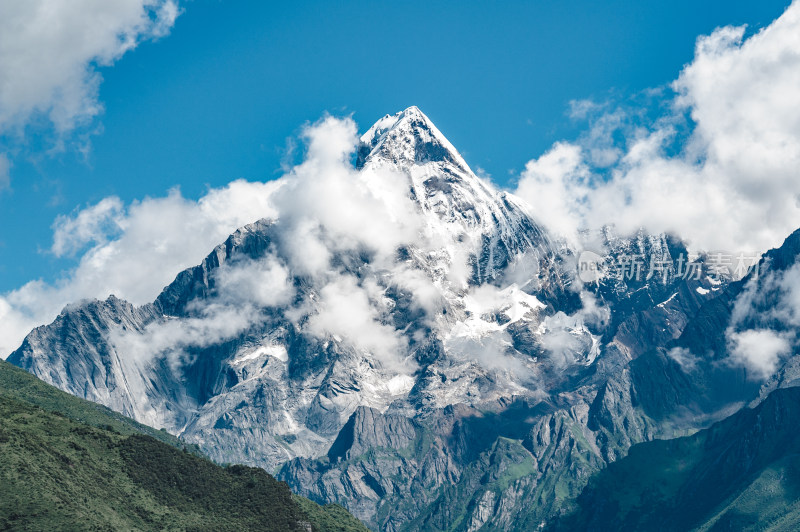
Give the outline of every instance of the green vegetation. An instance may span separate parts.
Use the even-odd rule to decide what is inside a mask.
[[[261,469],[242,466],[221,467],[180,447],[180,441],[164,432],[145,427],[108,410],[62,393],[3,362],[0,369],[0,530],[207,530],[224,531],[265,530],[274,531],[365,532],[366,528],[341,507],[319,505],[291,494],[286,484],[278,481]],[[176,444],[171,446],[154,437]]]
[[[556,530],[699,530],[706,531],[729,530],[789,531],[800,529],[800,432],[797,428],[800,417],[800,387],[776,390],[754,409],[745,409],[705,430],[675,440],[653,441],[633,446],[627,456],[595,475],[578,499],[576,511],[559,522]]]
[[[0,360],[0,395],[9,397],[38,406],[47,411],[61,414],[70,419],[96,427],[109,429],[124,435],[145,434],[163,442],[178,447],[184,446],[179,439],[163,430],[157,430],[137,422],[104,406],[78,398],[47,384],[24,370],[4,361]]]
[[[361,522],[356,519],[343,507],[335,504],[319,505],[303,497],[297,495],[293,495],[293,499],[300,509],[314,526],[314,528],[322,532],[368,532],[368,530]]]

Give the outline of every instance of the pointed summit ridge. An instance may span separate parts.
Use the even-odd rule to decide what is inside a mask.
[[[412,106],[394,115],[386,115],[375,123],[361,138],[361,146],[359,150],[358,167],[362,167],[368,160],[380,159],[386,162],[398,165],[432,162],[448,162],[457,166],[464,172],[471,173],[470,168],[455,148],[424,113],[417,106]]]
[[[541,257],[551,255],[551,245],[547,236],[528,214],[522,204],[510,194],[497,190],[492,183],[477,177],[455,148],[418,107],[412,106],[399,113],[382,117],[361,138],[361,146],[358,152],[358,168],[376,170],[387,169],[405,174],[409,178],[410,195],[419,205],[427,224],[426,236],[435,236],[443,242],[472,242],[477,248],[477,256],[474,261],[474,281],[479,282],[494,277],[516,256],[532,248],[537,248]]]

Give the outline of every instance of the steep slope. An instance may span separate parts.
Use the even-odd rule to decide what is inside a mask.
[[[137,422],[105,406],[76,397],[44,382],[27,372],[5,361],[0,361],[0,395],[38,407],[45,411],[92,427],[110,430],[125,436],[132,435],[146,435],[177,448],[186,448],[187,444],[165,431],[155,429]]]
[[[505,348],[510,334],[535,322],[545,305],[567,301],[574,306],[577,296],[565,290],[568,278],[550,241],[514,199],[478,179],[430,121],[417,108],[412,108],[384,121],[385,131],[372,130],[363,139],[371,149],[361,165],[363,173],[392,171],[406,183],[424,224],[418,245],[398,250],[397,262],[388,270],[378,270],[356,249],[336,255],[339,271],[359,287],[375,287],[381,292],[371,304],[381,308],[380,323],[407,345],[410,372],[387,367],[373,354],[336,335],[314,335],[298,308],[324,296],[327,283],[292,271],[293,300],[284,305],[257,308],[244,328],[201,345],[180,345],[177,362],[169,346],[159,352],[157,339],[206,320],[209,308],[227,298],[226,288],[218,286],[224,273],[252,266],[256,273],[273,260],[285,261],[280,223],[263,220],[240,229],[196,267],[181,273],[151,305],[136,308],[114,297],[66,309],[53,324],[34,330],[9,360],[68,392],[102,403],[139,420],[177,432],[200,445],[218,460],[246,462],[273,468],[290,458],[323,454],[358,404],[383,410],[399,398],[436,408],[460,402],[492,401],[513,389],[525,394],[528,386],[506,366],[520,366],[526,375],[550,371],[543,358],[537,364],[527,352]],[[526,277],[524,290],[512,282],[500,291],[491,286],[485,294],[472,294],[469,287],[504,275],[512,258],[534,261],[538,275]],[[488,355],[482,363],[473,352],[486,350],[485,344],[497,344],[503,353],[494,368]],[[457,264],[465,260],[468,285],[453,279]],[[435,296],[424,305],[410,286],[420,285]],[[504,313],[511,320],[500,324],[488,313]],[[458,384],[441,389],[441,374]]]
[[[690,436],[668,441],[653,441],[634,446],[627,457],[612,464],[593,479],[578,499],[579,510],[559,523],[558,530],[767,530],[796,530],[800,523],[800,433],[795,429],[800,421],[800,387],[776,390],[755,408],[743,410],[707,429]]]
[[[349,187],[388,177],[402,185],[413,207],[418,236],[400,244],[381,260],[362,242],[340,237],[320,273],[308,273],[291,261],[298,244],[292,218],[257,221],[236,231],[199,265],[180,273],[153,303],[137,308],[116,298],[69,306],[53,324],[35,329],[9,360],[64,389],[180,435],[218,461],[261,466],[276,474],[298,492],[318,502],[338,502],[376,530],[459,530],[531,528],[557,515],[579,493],[592,473],[622,456],[634,443],[694,431],[734,401],[752,400],[757,390],[743,385],[734,397],[708,399],[703,373],[715,364],[700,362],[697,374],[669,355],[698,315],[727,293],[728,279],[711,281],[705,268],[692,280],[679,275],[682,246],[666,236],[639,234],[626,239],[605,230],[597,256],[606,265],[634,255],[645,264],[659,263],[663,269],[655,276],[605,276],[584,285],[576,277],[578,253],[545,233],[521,201],[479,179],[425,115],[414,107],[380,120],[362,138]],[[329,230],[319,226],[301,247]],[[329,324],[344,325],[344,332],[324,328]]]
[[[204,459],[153,438],[152,434],[176,444],[175,438],[146,427],[97,405],[69,396],[2,361],[0,365],[0,485],[0,528],[17,530],[88,530],[105,529],[128,530],[311,530],[326,531],[365,530],[354,518],[337,507],[322,507],[292,495],[286,485],[278,482],[260,469],[238,466],[222,468]]]

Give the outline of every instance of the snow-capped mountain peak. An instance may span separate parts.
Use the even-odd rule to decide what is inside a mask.
[[[423,112],[417,106],[412,106],[394,115],[387,115],[379,120],[361,137],[360,165],[368,160],[381,159],[385,162],[390,162],[400,166],[404,166],[434,161],[448,162],[457,166],[464,172],[471,173],[468,165],[454,147]]]
[[[68,307],[54,323],[33,330],[9,360],[63,389],[179,434],[219,461],[247,463],[281,471],[281,478],[319,501],[343,503],[377,530],[396,532],[457,503],[472,512],[469,531],[490,520],[498,530],[522,516],[537,524],[561,506],[549,494],[556,481],[579,487],[591,473],[635,443],[658,436],[647,408],[658,417],[684,412],[678,395],[707,400],[691,390],[702,361],[685,348],[671,349],[688,332],[688,346],[709,346],[708,324],[723,323],[719,335],[724,345],[725,305],[711,304],[728,289],[673,274],[643,278],[622,275],[601,277],[592,287],[574,284],[575,253],[552,242],[521,200],[477,176],[443,135],[417,107],[380,119],[360,138],[357,183],[388,195],[363,195],[405,202],[401,218],[388,216],[376,240],[385,239],[393,224],[413,217],[413,225],[376,260],[359,248],[358,224],[379,223],[380,209],[361,213],[356,224],[336,226],[338,217],[363,205],[355,202],[327,217],[315,217],[330,203],[354,193],[351,167],[329,188],[292,188],[302,177],[288,175],[282,197],[291,207],[274,218],[241,227],[197,266],[180,273],[155,301],[139,308],[116,298]],[[667,258],[676,272],[679,249],[663,235],[617,238],[605,231],[605,266],[636,256],[645,266]],[[531,468],[504,493],[483,490],[483,477],[506,478],[508,459]],[[320,272],[303,271],[312,242],[335,253]],[[310,190],[319,201],[291,203]],[[732,373],[711,376],[727,389]],[[309,220],[317,231],[296,231]],[[731,372],[713,360],[709,368]],[[437,522],[449,523],[452,516],[442,514]],[[431,530],[424,519],[416,530]]]
[[[428,424],[437,442],[460,441],[449,434],[457,416],[505,408],[521,398],[535,402],[563,387],[569,394],[552,401],[570,411],[584,439],[592,440],[600,429],[589,427],[588,410],[598,389],[592,374],[603,375],[605,338],[593,327],[607,318],[591,296],[580,312],[583,300],[570,285],[568,251],[557,250],[520,201],[474,174],[457,151],[417,107],[380,119],[361,138],[357,179],[379,190],[392,189],[391,201],[412,199],[402,213],[419,223],[377,260],[362,252],[352,224],[333,227],[341,210],[328,217],[313,217],[328,204],[353,192],[350,167],[344,180],[331,180],[338,195],[291,204],[306,189],[290,187],[302,178],[288,174],[283,197],[292,208],[273,220],[256,222],[239,229],[195,267],[182,272],[153,303],[138,307],[113,299],[70,307],[52,324],[33,331],[9,360],[59,387],[182,435],[219,461],[248,463],[274,470],[284,464],[284,479],[314,478],[344,455],[357,457],[357,444],[385,448],[416,441],[416,428]],[[622,281],[600,293],[609,300],[629,299],[634,287],[639,303],[622,307],[618,320],[640,307],[651,313],[620,324],[620,346],[608,369],[651,346],[634,344],[630,337],[673,339],[700,298],[692,287],[688,304],[672,278],[669,286],[642,287]],[[425,471],[435,471],[430,493],[456,479],[482,450],[467,433],[455,447],[434,447],[418,464]],[[406,498],[427,475],[404,472],[403,486],[388,483],[394,472],[370,471],[376,482],[356,480],[355,492],[333,487],[317,498],[326,500],[338,493],[362,506],[360,517],[377,519],[371,493],[397,493]],[[321,245],[326,267],[310,273],[297,261],[308,261],[311,243]],[[554,405],[530,413],[533,424]],[[357,221],[377,223],[374,210]],[[327,230],[338,237],[332,245],[325,239]],[[638,334],[640,328],[652,324],[653,333]],[[365,471],[351,478],[367,478]],[[513,433],[516,442],[526,435]]]
[[[536,260],[552,255],[552,246],[547,235],[532,219],[520,201],[512,195],[498,190],[489,182],[478,177],[455,148],[423,112],[414,105],[394,115],[386,115],[375,123],[361,138],[357,167],[363,171],[385,172],[390,171],[405,175],[409,183],[409,194],[418,205],[423,214],[426,236],[452,261],[455,255],[466,253],[472,257],[472,281],[477,282],[493,278],[515,258],[529,251],[535,251]]]

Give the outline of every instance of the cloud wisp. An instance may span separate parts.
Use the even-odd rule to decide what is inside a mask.
[[[788,269],[781,271],[769,270],[759,277],[751,278],[743,291],[734,303],[729,326],[726,332],[731,363],[745,367],[750,371],[751,377],[757,380],[768,378],[776,372],[782,362],[796,350],[798,343],[797,331],[800,326],[800,263],[796,263]]]
[[[670,86],[674,94],[668,101],[668,112],[648,121],[641,109],[612,109],[587,102],[573,104],[573,116],[590,118],[591,130],[576,142],[559,142],[542,156],[529,162],[519,181],[517,193],[530,203],[535,217],[555,232],[577,241],[577,230],[613,223],[621,233],[629,233],[643,227],[652,232],[671,232],[687,240],[693,250],[763,251],[775,246],[800,225],[800,91],[800,2],[794,2],[778,20],[745,40],[745,27],[724,27],[698,39],[694,59]],[[614,136],[625,137],[621,145]]]
[[[101,80],[98,67],[109,66],[143,41],[164,36],[170,31],[179,13],[178,4],[173,0],[125,0],[110,2],[99,0],[79,0],[68,2],[53,0],[11,0],[0,4],[0,134],[12,133],[42,116],[61,135],[89,122],[103,110],[98,98],[98,90]]]
[[[398,267],[398,283],[418,286],[423,283],[395,261],[398,248],[419,239],[419,213],[409,196],[405,178],[388,171],[357,171],[349,160],[357,144],[356,127],[352,120],[327,117],[304,129],[303,137],[308,146],[305,159],[280,179],[268,183],[233,182],[194,201],[184,198],[177,189],[160,198],[149,198],[126,205],[114,196],[59,219],[54,222],[51,252],[59,256],[78,256],[78,266],[53,285],[37,280],[0,297],[0,350],[4,356],[15,349],[31,327],[51,321],[65,305],[86,298],[102,299],[112,294],[136,304],[150,303],[180,270],[198,264],[206,254],[236,229],[264,217],[275,221],[271,228],[272,247],[264,259],[227,262],[214,273],[218,295],[192,309],[192,318],[151,324],[143,333],[118,331],[111,341],[136,359],[162,352],[178,360],[187,347],[205,347],[242,332],[260,319],[264,307],[287,307],[287,314],[308,333],[323,338],[338,339],[371,354],[385,366],[405,366],[405,340],[387,322],[386,286],[347,270],[347,256],[366,257],[373,272]],[[294,279],[301,277],[314,284],[313,301],[295,301]]]

